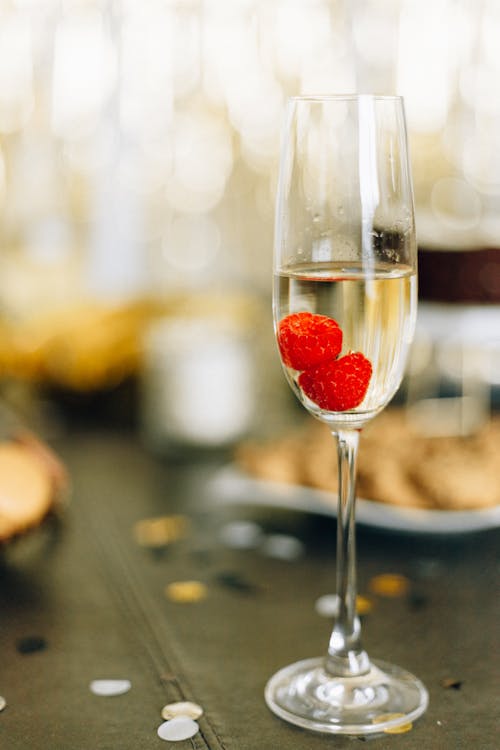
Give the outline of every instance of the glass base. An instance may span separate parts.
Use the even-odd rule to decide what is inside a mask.
[[[298,662],[280,670],[270,679],[265,688],[265,700],[270,709],[279,717],[291,723],[307,729],[325,733],[359,735],[373,734],[395,729],[416,719],[426,710],[428,703],[428,693],[423,684],[410,673],[396,666],[379,661],[372,661],[370,671],[364,675],[352,677],[335,677],[325,671],[325,658],[315,658]]]

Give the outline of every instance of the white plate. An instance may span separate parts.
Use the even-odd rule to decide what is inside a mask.
[[[209,483],[209,491],[214,502],[224,504],[237,504],[260,505],[295,510],[329,516],[336,516],[336,498],[328,492],[300,486],[255,479],[245,474],[232,464],[216,472]],[[472,511],[439,511],[400,507],[364,499],[357,499],[356,520],[361,524],[396,531],[429,534],[444,534],[465,533],[495,528],[500,526],[500,506]]]

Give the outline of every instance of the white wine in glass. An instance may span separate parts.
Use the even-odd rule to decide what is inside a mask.
[[[320,732],[359,735],[373,734],[409,723],[425,711],[429,697],[421,681],[402,668],[370,658],[361,645],[360,623],[356,611],[355,491],[357,448],[362,427],[387,405],[400,385],[414,332],[417,300],[417,259],[413,199],[403,103],[401,97],[361,95],[295,96],[288,104],[277,199],[274,259],[273,311],[278,348],[288,382],[304,407],[316,418],[328,425],[337,442],[339,481],[337,528],[337,592],[339,605],[326,655],[285,666],[270,679],[265,689],[266,702],[273,712],[291,723]]]

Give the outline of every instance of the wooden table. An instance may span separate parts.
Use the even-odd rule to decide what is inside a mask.
[[[9,705],[0,715],[0,748],[7,750],[134,750],[167,746],[156,736],[163,704],[184,698],[200,703],[205,711],[195,738],[177,743],[178,747],[218,750],[314,750],[327,747],[350,748],[364,740],[318,735],[289,726],[269,712],[262,697],[265,682],[276,669],[297,659],[322,654],[329,636],[330,622],[315,612],[314,601],[334,588],[335,519],[299,513],[210,503],[205,484],[218,464],[199,460],[167,461],[152,457],[132,434],[76,430],[55,446],[67,464],[73,480],[73,498],[61,522],[6,551],[0,569],[0,691]],[[408,733],[372,739],[374,748],[494,750],[498,747],[497,709],[498,676],[498,530],[440,537],[404,535],[360,528],[358,533],[359,593],[367,593],[372,576],[391,571],[406,576],[412,585],[407,596],[390,599],[372,595],[373,609],[363,619],[364,645],[372,656],[399,664],[417,674],[430,690],[430,707]],[[257,550],[230,549],[220,541],[220,526],[233,519],[252,519],[266,531],[290,534],[303,540],[307,554],[296,562],[269,558]],[[191,520],[187,537],[157,551],[138,546],[132,530],[139,519],[180,512]],[[208,597],[191,604],[169,601],[163,591],[169,582],[193,579],[207,584]],[[132,688],[126,695],[101,699],[89,691],[90,680],[103,677],[131,679]],[[30,636],[45,638],[46,649],[20,654],[19,639]]]

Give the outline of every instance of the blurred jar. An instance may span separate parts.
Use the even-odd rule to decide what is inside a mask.
[[[246,300],[227,300],[220,306],[209,299],[208,310],[203,311],[207,298],[193,295],[191,305],[188,300],[174,313],[153,323],[145,335],[140,404],[142,434],[147,444],[156,451],[170,453],[184,448],[203,449],[219,449],[228,447],[252,431],[259,399],[259,380],[257,372],[257,338],[255,334],[258,313],[257,308]]]
[[[485,425],[498,405],[496,401],[500,384],[500,307],[496,305],[482,306],[478,305],[431,303],[422,302],[419,307],[416,336],[411,355],[406,378],[406,399],[409,418],[414,429],[423,434],[436,437],[473,434]]]

